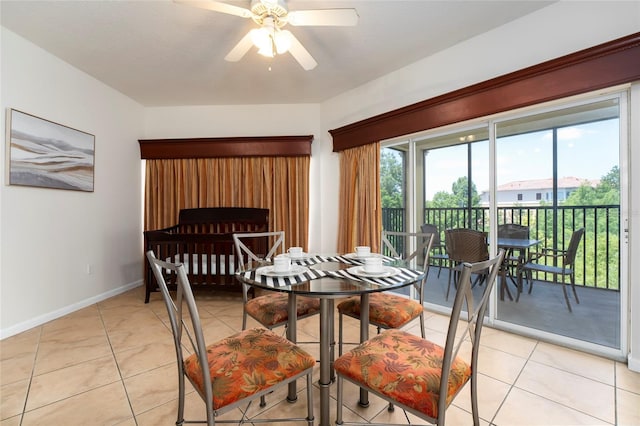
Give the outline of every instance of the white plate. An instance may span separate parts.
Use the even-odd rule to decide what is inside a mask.
[[[347,269],[347,273],[348,272],[354,275],[359,276],[370,278],[384,278],[393,276],[401,272],[396,268],[387,266],[383,266],[383,270],[379,272],[369,272],[365,271],[363,266],[354,266]]]
[[[281,277],[292,276],[300,274],[308,271],[308,268],[300,265],[292,265],[290,270],[282,272],[278,272],[274,271],[274,266],[267,266],[259,267],[256,271],[256,275],[261,275],[275,277]]]
[[[284,254],[285,257],[289,257],[292,261],[301,260],[307,260],[313,257],[314,257],[314,255],[309,253],[302,253],[302,255],[300,256],[292,256],[291,254],[287,253]]]
[[[365,256],[358,256],[358,254],[356,253],[347,253],[349,254],[345,254],[344,257],[349,258],[358,259],[360,260],[368,258],[374,258],[383,257],[382,254],[378,253],[370,253],[369,255]]]

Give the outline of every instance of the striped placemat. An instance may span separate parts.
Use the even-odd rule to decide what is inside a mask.
[[[391,286],[415,280],[425,273],[402,267],[394,267],[399,273],[386,277],[365,277],[351,273],[346,269],[331,271],[318,270],[310,268],[306,268],[300,273],[284,276],[263,275],[259,273],[260,268],[245,272],[237,273],[245,279],[257,282],[270,287],[279,287],[292,285],[324,277],[343,278],[371,283],[382,286]]]

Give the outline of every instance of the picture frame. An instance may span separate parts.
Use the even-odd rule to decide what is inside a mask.
[[[92,192],[94,191],[95,145],[95,136],[91,134],[57,123],[14,109],[7,109],[7,177],[9,185],[15,185]]]

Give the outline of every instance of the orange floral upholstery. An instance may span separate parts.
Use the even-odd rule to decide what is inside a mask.
[[[381,326],[384,328],[400,328],[415,318],[417,318],[423,310],[422,305],[415,300],[385,292],[386,293],[372,293],[369,297],[369,319],[370,323]],[[360,318],[360,297],[350,297],[338,304],[337,309],[341,314],[351,316],[356,318]]]
[[[207,347],[209,369],[211,376],[213,392],[213,409],[219,409],[238,400],[251,395],[298,374],[315,365],[315,359],[310,355],[284,338],[264,328],[254,328],[235,334]],[[204,390],[200,366],[195,353],[184,361],[185,373],[197,389],[203,394]]]
[[[444,350],[441,346],[401,330],[388,330],[363,343],[335,361],[334,368],[342,375],[366,386],[375,391],[388,396],[402,404],[415,409],[433,418],[437,418],[441,372]],[[453,361],[448,384],[447,405],[470,378],[472,370],[467,363],[458,357]]]
[[[288,321],[288,315],[287,302],[288,296],[286,293],[276,292],[270,292],[270,294],[253,298],[247,301],[245,305],[246,312],[266,327],[270,327]],[[313,314],[319,312],[320,307],[319,299],[306,297],[297,297],[297,314],[298,318]]]

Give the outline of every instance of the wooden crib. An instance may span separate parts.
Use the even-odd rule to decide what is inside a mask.
[[[269,210],[257,208],[225,207],[203,208],[184,209],[180,211],[178,224],[162,229],[144,232],[145,251],[152,250],[157,258],[174,263],[179,262],[184,264],[191,284],[194,290],[203,288],[227,291],[241,291],[241,286],[234,275],[236,270],[234,241],[232,237],[233,233],[248,232],[266,232],[269,227]],[[158,291],[157,284],[145,256],[145,303],[149,302],[151,292]],[[170,288],[175,288],[176,276],[168,273],[165,278]]]

